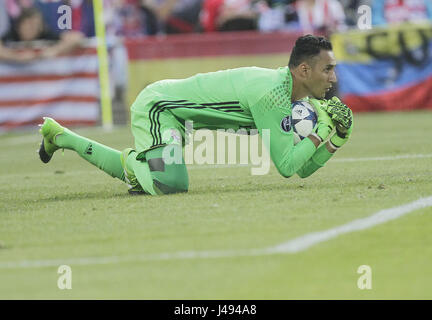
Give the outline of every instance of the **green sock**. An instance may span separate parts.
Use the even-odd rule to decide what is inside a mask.
[[[123,168],[121,164],[121,152],[79,135],[66,128],[65,128],[63,133],[55,137],[55,142],[59,147],[76,151],[80,156],[89,162],[113,177],[117,178],[125,182]]]

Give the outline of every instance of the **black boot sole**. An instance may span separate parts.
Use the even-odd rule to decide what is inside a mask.
[[[48,155],[45,150],[44,145],[44,139],[42,139],[42,141],[41,145],[39,149],[39,156],[42,162],[47,163],[51,160],[52,156],[53,155]]]

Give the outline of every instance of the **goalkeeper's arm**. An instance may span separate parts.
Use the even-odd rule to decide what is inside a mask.
[[[274,105],[272,109],[255,107],[251,109],[256,125],[262,136],[262,130],[266,129],[270,131],[270,140],[266,146],[269,151],[272,160],[280,174],[285,177],[290,177],[299,171],[310,159],[316,152],[318,147],[322,140],[326,139],[328,135],[333,129],[331,120],[325,112],[323,116],[318,116],[318,123],[316,132],[304,139],[296,145],[293,144],[293,131],[290,122],[290,116],[286,108],[282,108]],[[282,124],[285,119],[288,123],[286,125]]]
[[[301,178],[305,178],[311,175],[320,168],[324,166],[327,161],[331,158],[337,149],[328,141],[326,143],[321,145],[312,156],[297,172],[297,173]]]
[[[293,175],[305,164],[316,151],[316,146],[312,140],[306,138],[294,146],[293,141],[293,134],[292,129],[287,131],[281,128],[281,122],[285,118],[290,121],[286,111],[278,110],[271,110],[264,114],[254,115],[257,128],[261,136],[262,137],[267,136],[262,132],[265,130],[269,130],[269,141],[263,140],[274,164],[280,174],[287,178]]]

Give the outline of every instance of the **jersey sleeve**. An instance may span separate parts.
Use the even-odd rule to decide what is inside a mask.
[[[293,131],[291,121],[291,99],[289,92],[288,83],[284,82],[274,88],[255,103],[250,109],[257,128],[262,138],[265,130],[269,133],[269,141],[263,139],[271,158],[279,173],[285,177],[290,177],[299,171],[312,156],[316,150],[314,143],[309,139],[304,139],[295,146],[293,142]]]
[[[297,172],[298,176],[302,177],[300,178],[305,178],[311,175],[320,168],[324,166],[327,161],[332,157],[334,153],[330,153],[327,149],[325,145],[326,144],[322,144],[316,151],[312,156]]]

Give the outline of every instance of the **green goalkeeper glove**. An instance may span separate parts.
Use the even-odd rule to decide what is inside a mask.
[[[350,108],[340,101],[340,98],[334,97],[331,99],[326,101],[326,109],[329,114],[334,122],[336,126],[336,130],[335,134],[331,137],[330,142],[335,148],[339,148],[347,142],[352,132],[353,124],[353,114]]]
[[[345,129],[345,128],[338,124],[336,126],[336,131],[330,139],[330,143],[337,149],[339,148],[346,143],[349,139],[352,132],[353,125],[351,123],[351,127],[349,129]]]
[[[327,139],[329,135],[332,131],[334,127],[334,124],[332,120],[326,110],[327,106],[326,101],[311,98],[307,101],[314,106],[318,119],[317,124],[314,129],[314,133],[320,138],[322,142]]]
[[[334,122],[347,130],[352,126],[352,122],[353,118],[352,111],[349,109],[350,108],[340,101],[338,97],[334,96],[331,100],[326,100],[326,110]]]

